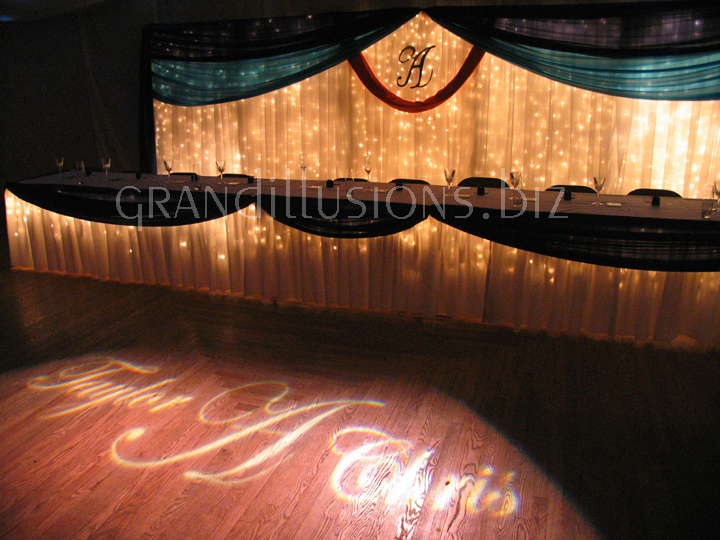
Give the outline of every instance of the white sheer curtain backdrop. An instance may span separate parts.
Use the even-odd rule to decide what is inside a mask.
[[[181,287],[352,308],[470,318],[490,323],[574,333],[584,332],[645,340],[670,341],[683,335],[707,346],[720,346],[720,273],[674,273],[618,269],[573,262],[513,249],[467,234],[430,218],[410,230],[390,236],[360,240],[327,238],[298,231],[274,220],[264,211],[257,218],[253,207],[220,219],[192,225],[171,227],[128,227],[84,221],[42,210],[6,192],[6,205],[12,266],[121,280]]]
[[[472,176],[508,177],[510,170],[523,172],[525,189],[544,189],[555,184],[592,184],[593,176],[606,176],[605,192],[623,194],[640,187],[672,189],[685,197],[703,197],[706,185],[720,175],[720,103],[645,101],[602,95],[556,83],[486,54],[475,73],[453,98],[433,110],[417,114],[401,113],[380,102],[364,87],[346,63],[293,86],[255,98],[215,106],[188,108],[155,103],[158,161],[170,155],[183,171],[200,162],[203,174],[213,174],[216,155],[229,160],[229,170],[279,178],[300,178],[299,153],[307,155],[308,178],[321,179],[363,175],[363,157],[369,152],[373,157],[372,177],[384,182],[396,178],[420,178],[436,184],[444,181],[443,168],[457,169],[456,179]],[[490,242],[484,248],[492,276],[483,289],[483,318],[485,322],[636,337],[640,339],[671,339],[683,333],[705,342],[717,333],[712,326],[720,307],[716,274],[675,274],[621,270],[564,261],[523,252]],[[383,85],[407,100],[422,100],[434,94],[455,75],[471,46],[422,14],[363,53]],[[432,80],[425,87],[398,86],[398,77],[405,74],[397,56],[409,44],[419,50],[435,45],[427,57],[423,84],[432,71]],[[472,280],[475,269],[468,265],[466,279]]]
[[[640,187],[669,188],[686,197],[703,196],[704,186],[720,174],[717,149],[720,145],[720,102],[672,102],[636,100],[602,95],[556,83],[486,54],[475,73],[453,98],[433,110],[417,114],[399,112],[380,102],[364,87],[347,63],[287,88],[250,99],[218,105],[189,108],[155,102],[158,170],[162,170],[162,159],[175,158],[176,170],[192,171],[192,165],[199,162],[203,174],[216,175],[215,158],[227,159],[229,171],[254,173],[259,170],[265,177],[300,178],[299,153],[307,155],[308,178],[327,179],[346,175],[363,176],[363,156],[369,152],[373,157],[372,177],[384,182],[396,178],[421,178],[433,183],[444,183],[443,168],[457,169],[456,179],[472,176],[508,176],[511,169],[524,173],[524,187],[544,189],[554,184],[590,184],[594,176],[606,176],[605,192],[623,194]],[[410,100],[423,100],[441,89],[457,72],[471,46],[421,14],[364,53],[378,78],[397,95]],[[404,78],[410,64],[398,62],[399,53],[409,44],[418,51],[434,44],[424,68],[423,83],[432,71],[432,80],[425,87],[397,86],[398,76]]]
[[[111,278],[359,308],[472,317],[490,323],[666,341],[685,335],[707,345],[720,345],[720,273],[674,273],[625,270],[578,263],[532,254],[476,238],[430,219],[408,231],[388,237],[363,240],[336,240],[309,235],[279,224],[266,215],[257,220],[237,215],[192,226],[138,229],[83,222],[41,210],[7,195],[12,265]],[[419,114],[401,113],[381,103],[366,90],[346,63],[288,88],[251,99],[214,106],[190,108],[155,103],[158,170],[164,159],[174,159],[174,171],[190,171],[196,162],[204,175],[217,175],[215,159],[226,159],[228,172],[249,172],[261,177],[300,178],[299,155],[306,154],[308,180],[363,175],[363,157],[369,152],[373,158],[371,176],[385,182],[395,178],[416,178],[443,184],[443,168],[457,168],[457,177],[508,175],[511,169],[524,172],[524,188],[544,189],[554,184],[591,184],[593,175],[607,176],[606,192],[622,194],[639,187],[668,188],[686,197],[703,196],[704,186],[718,175],[718,102],[650,102],[604,96],[554,83],[486,54],[475,74],[454,97],[434,110]],[[368,61],[384,84],[405,99],[420,100],[436,93],[456,72],[471,47],[422,15],[365,52]],[[423,88],[397,87],[399,52],[409,44],[419,50],[434,44],[441,54],[428,53],[426,78],[432,69],[433,81]]]

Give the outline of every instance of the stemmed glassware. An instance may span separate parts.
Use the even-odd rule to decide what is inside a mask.
[[[107,157],[109,158],[102,157],[101,160],[101,164],[106,176],[107,176],[111,165],[111,158]]]
[[[367,175],[367,179],[369,182],[370,178],[370,174],[372,169],[372,162],[370,153],[367,153],[364,157],[364,161],[363,166],[365,171]]]
[[[167,160],[163,160],[164,167],[169,177],[173,169],[173,161],[174,160],[171,159]]]
[[[522,172],[512,171],[510,174],[510,178],[511,184],[513,188],[513,206],[521,206],[517,191],[519,186],[521,186],[522,180]]]
[[[704,219],[709,219],[712,215],[713,212],[717,211],[716,204],[716,200],[718,197],[718,193],[716,187],[717,182],[713,184],[706,186],[704,191],[703,198],[701,202],[701,214]]]
[[[55,159],[55,163],[57,167],[59,172],[59,176],[62,176],[62,170],[64,163],[64,157],[56,157]]]
[[[306,179],[306,157],[305,153],[301,152],[299,155],[299,165],[301,169],[302,176],[302,180],[305,181]]]
[[[717,202],[716,206],[714,211],[720,211],[720,181],[715,181],[712,188],[714,197],[716,198]]]
[[[449,187],[452,186],[453,180],[454,182],[455,172],[457,172],[453,169],[451,170],[447,169],[444,169],[444,173],[445,179]]]
[[[599,199],[600,195],[605,183],[605,177],[594,177],[593,179],[596,192],[597,192],[597,201],[592,204],[595,205],[601,205],[604,203],[601,203]]]
[[[224,160],[216,160],[216,166],[219,172],[221,180],[222,180],[226,165],[226,161]]]

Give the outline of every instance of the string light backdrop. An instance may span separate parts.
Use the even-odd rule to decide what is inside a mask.
[[[451,99],[431,111],[415,114],[398,111],[381,102],[364,87],[347,62],[297,84],[258,97],[217,105],[184,108],[155,101],[157,161],[161,171],[163,159],[174,158],[176,171],[191,171],[196,163],[203,175],[216,175],[215,159],[228,160],[227,172],[257,173],[272,178],[300,178],[299,155],[306,153],[309,180],[363,175],[363,157],[369,152],[373,159],[372,177],[384,182],[396,178],[421,178],[433,183],[444,183],[443,168],[457,169],[457,177],[508,175],[511,170],[523,171],[525,187],[544,189],[554,184],[592,184],[592,176],[607,176],[606,193],[625,193],[639,186],[672,189],[687,197],[704,196],[704,186],[718,175],[719,102],[672,102],[639,100],[602,95],[553,82],[487,54],[473,75]],[[406,100],[423,100],[444,87],[457,72],[472,46],[421,14],[364,52],[366,59],[385,87]],[[400,62],[400,53],[409,44],[419,51],[431,46],[421,73],[426,86],[398,85],[407,75],[411,62]]]
[[[475,237],[430,219],[409,230],[391,236],[358,240],[324,238],[281,225],[266,214],[256,220],[253,208],[210,222],[175,227],[143,228],[115,226],[69,218],[35,207],[5,192],[12,266],[209,290],[356,308],[473,317],[488,323],[669,341],[684,334],[708,346],[720,343],[720,273],[671,273],[619,269],[567,261],[518,250]],[[191,171],[197,163],[203,175],[216,176],[215,159],[226,159],[228,172],[249,172],[264,178],[300,178],[299,154],[306,154],[308,180],[363,175],[363,156],[372,154],[372,177],[382,181],[398,178],[419,178],[438,184],[444,183],[443,168],[457,168],[456,179],[472,175],[499,176],[514,169],[524,172],[526,187],[544,189],[553,184],[591,183],[593,175],[606,175],[608,193],[626,193],[636,187],[668,188],[688,197],[702,196],[705,184],[717,176],[718,102],[660,102],[615,98],[573,88],[541,78],[486,54],[475,73],[451,99],[426,113],[401,113],[381,102],[366,89],[346,63],[290,87],[250,99],[225,104],[190,108],[155,103],[158,170],[164,159],[174,159],[174,171]],[[421,15],[363,53],[381,83],[406,100],[422,100],[434,94],[455,75],[471,47]],[[410,66],[399,61],[399,53],[410,44],[418,51],[435,44],[427,56],[421,87],[396,85]]]

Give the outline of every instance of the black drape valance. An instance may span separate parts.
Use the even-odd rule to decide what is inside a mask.
[[[663,99],[716,99],[720,91],[702,84],[710,76],[718,80],[716,69],[720,50],[720,6],[691,2],[649,3],[616,5],[434,7],[424,11],[436,22],[479,48],[545,76],[578,86],[624,96]],[[146,28],[145,50],[151,76],[152,95],[163,102],[188,106],[208,104],[247,98],[287,86],[350,59],[406,22],[421,10],[411,8],[352,13],[343,13],[176,25],[152,25]],[[634,92],[631,81],[642,88]],[[662,72],[655,64],[663,59]],[[617,60],[610,65],[605,61],[610,58]]]

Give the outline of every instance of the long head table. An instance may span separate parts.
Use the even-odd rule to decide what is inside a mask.
[[[67,173],[7,185],[6,200],[11,263],[16,267],[202,289],[357,308],[470,317],[490,323],[667,341],[684,335],[704,344],[720,344],[720,226],[720,212],[702,217],[702,200],[572,193],[570,200],[561,192],[460,188],[434,185],[253,179],[246,177],[209,178],[181,175],[96,174],[82,177]]]
[[[667,197],[600,195],[554,191],[518,191],[507,189],[453,187],[419,184],[384,184],[342,180],[322,182],[314,181],[255,179],[251,177],[201,178],[191,175],[173,175],[97,174],[89,176],[56,175],[8,185],[8,189],[21,199],[56,213],[96,222],[143,227],[186,225],[220,218],[245,209],[253,203],[281,223],[312,234],[337,238],[367,238],[393,234],[412,228],[430,216],[467,233],[519,249],[575,261],[625,268],[667,271],[716,271],[720,269],[720,212],[702,217],[702,200]]]

